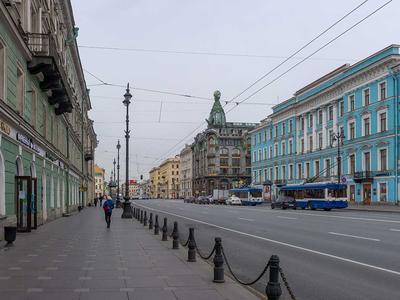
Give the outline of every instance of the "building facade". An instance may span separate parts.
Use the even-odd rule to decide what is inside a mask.
[[[70,1],[48,0],[21,0],[19,1],[0,1],[0,216],[0,230],[6,224],[16,224],[18,229],[27,231],[41,224],[85,205],[90,197],[94,198],[94,152],[97,142],[92,123],[87,113],[91,108],[89,92],[86,86],[76,41],[77,33]]]
[[[225,113],[220,102],[221,93],[217,90],[214,94],[214,104],[208,120],[208,128],[196,136],[192,147],[192,171],[193,183],[192,196],[207,195],[212,195],[215,189],[223,190],[227,190],[233,187],[246,185],[250,183],[251,179],[250,140],[249,131],[255,128],[257,124],[249,123],[238,123],[226,122]]]
[[[180,160],[179,156],[175,156],[177,157],[167,159],[162,162],[159,167],[160,179],[158,183],[159,188],[158,188],[160,196],[157,198],[168,199],[174,199],[178,198],[179,194],[179,178]]]
[[[150,181],[150,197],[154,199],[156,199],[160,198],[159,184],[160,180],[160,169],[159,167],[155,167],[151,169],[149,173]]]
[[[179,194],[180,198],[188,198],[192,197],[192,163],[192,150],[190,145],[186,145],[184,149],[180,152],[180,172],[179,176],[180,188]]]
[[[341,182],[347,184],[347,200],[367,204],[374,202],[390,202],[394,203],[399,201],[399,112],[400,46],[392,45],[353,65],[344,65],[301,89],[295,93],[293,97],[273,107],[273,112],[252,133],[252,184],[260,185],[264,182],[272,183],[272,189],[285,184],[322,181]],[[340,146],[338,155],[338,141]]]
[[[95,165],[95,197],[103,197],[103,194],[104,196],[106,191],[105,180],[105,169],[102,168],[97,165]]]

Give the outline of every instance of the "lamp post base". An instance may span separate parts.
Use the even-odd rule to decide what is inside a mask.
[[[130,203],[129,200],[125,199],[126,200],[122,203],[123,207],[123,212],[121,218],[125,218],[128,219],[133,218],[132,208]]]

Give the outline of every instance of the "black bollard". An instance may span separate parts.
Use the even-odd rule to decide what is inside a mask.
[[[172,242],[173,246],[172,249],[179,249],[179,237],[178,224],[175,220],[174,225],[172,236],[173,238],[173,244]]]
[[[137,213],[137,217],[136,217],[139,222],[140,220],[140,215],[141,209],[138,209]]]
[[[194,237],[194,228],[189,228],[189,233],[188,250],[188,262],[196,262],[196,253],[195,246],[196,248]]]
[[[153,228],[153,213],[150,213],[149,222],[149,230],[152,230]]]
[[[162,241],[167,241],[168,239],[168,232],[167,223],[167,219],[168,218],[164,217],[164,223],[162,229]]]
[[[145,211],[144,213],[143,226],[147,226],[147,212]]]
[[[155,215],[155,220],[154,231],[154,235],[159,235],[159,228],[158,215]]]
[[[140,217],[140,223],[143,223],[143,210],[141,210]]]
[[[136,213],[134,217],[138,220],[138,215],[140,210],[139,207],[136,211]]]
[[[279,257],[276,255],[272,255],[269,261],[269,280],[266,287],[266,293],[268,300],[279,300],[280,297],[282,293],[281,287],[279,281]]]
[[[222,242],[220,237],[216,237],[215,240],[215,255],[213,260],[214,266],[214,277],[213,282],[218,283],[223,283],[224,281],[224,266],[223,268],[224,260],[222,254]]]
[[[133,215],[135,218],[136,214],[136,207],[134,207],[133,210]]]

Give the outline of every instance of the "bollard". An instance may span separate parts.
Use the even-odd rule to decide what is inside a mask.
[[[279,281],[279,257],[276,255],[272,255],[269,261],[269,280],[266,287],[266,293],[268,300],[279,300],[280,297],[282,293],[281,287]]]
[[[172,242],[173,246],[172,249],[179,249],[179,237],[178,224],[175,220],[174,225],[172,236],[173,238],[173,244]]]
[[[152,230],[153,228],[153,213],[150,213],[149,222],[149,230]]]
[[[159,228],[158,215],[155,215],[155,220],[154,231],[154,235],[159,235]]]
[[[135,218],[136,214],[136,207],[134,207],[133,210],[133,215]]]
[[[139,207],[136,211],[136,213],[134,217],[138,220],[138,214],[140,210]]]
[[[215,255],[213,260],[214,266],[214,277],[213,282],[218,283],[223,283],[224,281],[224,266],[223,268],[224,260],[222,254],[222,242],[220,237],[216,237],[215,240]]]
[[[139,209],[138,208],[137,213],[136,219],[139,221],[140,219],[140,215],[141,209]]]
[[[143,226],[147,226],[147,212],[145,211],[144,213]]]
[[[188,262],[196,262],[196,255],[195,246],[196,248],[194,237],[194,228],[189,228],[189,233],[188,250]]]
[[[162,241],[167,241],[168,239],[168,235],[167,237],[168,232],[167,223],[167,219],[168,218],[164,217],[164,223],[162,229]]]
[[[141,210],[140,217],[140,223],[143,223],[143,210]]]

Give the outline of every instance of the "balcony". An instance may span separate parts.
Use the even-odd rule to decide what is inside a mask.
[[[360,183],[367,182],[372,182],[373,180],[373,175],[371,171],[362,171],[358,172],[355,172],[354,175],[354,182]]]
[[[71,113],[73,108],[71,100],[72,98],[72,92],[69,86],[63,63],[63,59],[59,53],[54,39],[50,34],[32,33],[25,33],[25,40],[28,47],[33,55],[33,59],[28,65],[28,69],[31,74],[37,75],[41,73],[42,76],[38,78],[41,80],[40,87],[45,92],[51,91],[51,95],[48,99],[49,104],[56,106],[55,111],[56,115],[60,115],[64,113]]]
[[[85,161],[95,160],[94,159],[94,154],[92,149],[91,148],[87,148],[85,151],[84,158],[85,156]]]

